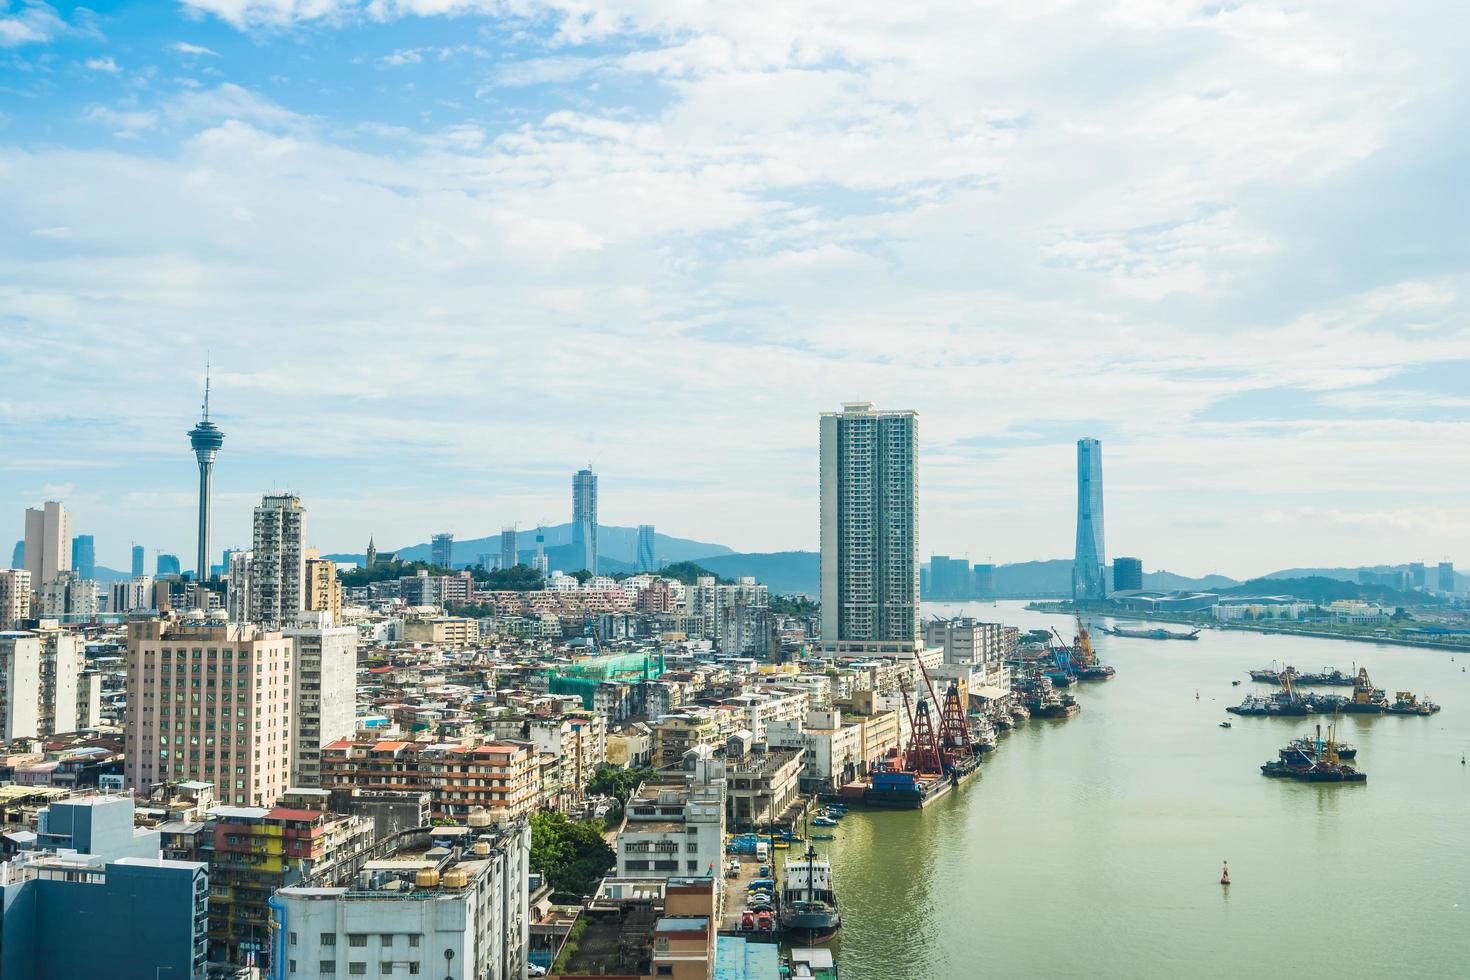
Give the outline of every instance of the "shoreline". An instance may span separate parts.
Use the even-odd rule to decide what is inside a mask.
[[[1387,645],[1392,645],[1470,653],[1470,639],[1458,642],[1417,639],[1393,636],[1370,636],[1309,629],[1298,629],[1252,623],[1222,622],[1211,620],[1199,620],[1162,614],[1142,614],[1127,610],[1096,610],[1086,609],[1081,612],[1096,612],[1116,619],[1145,622],[1158,622],[1225,631],[1236,630],[1269,634],[1318,638]],[[1061,615],[1072,615],[1076,610],[1053,605],[1045,600],[1028,602],[1026,608],[1033,611]]]

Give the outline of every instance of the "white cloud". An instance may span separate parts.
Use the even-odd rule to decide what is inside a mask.
[[[27,44],[48,42],[67,30],[67,24],[50,4],[33,0],[24,0],[13,8],[8,1],[0,9],[0,47],[16,47]]]
[[[1069,553],[1071,439],[1096,431],[1108,445],[1110,539],[1184,572],[1200,553],[1241,574],[1364,548],[1443,549],[1455,525],[1322,516],[1395,514],[1413,494],[1417,513],[1454,512],[1447,495],[1470,478],[1462,398],[1418,399],[1400,375],[1470,360],[1470,283],[1451,242],[1414,229],[1335,228],[1328,219],[1396,183],[1363,171],[1412,159],[1404,132],[1450,132],[1425,101],[1454,82],[1454,26],[1407,12],[1348,7],[1022,4],[527,2],[493,6],[539,31],[522,58],[465,78],[489,100],[464,111],[425,96],[423,121],[313,118],[236,84],[91,110],[118,133],[153,134],[149,153],[12,149],[0,155],[0,228],[68,230],[86,249],[0,258],[0,312],[50,344],[72,337],[68,361],[39,342],[0,356],[66,375],[92,399],[108,365],[149,363],[160,392],[193,392],[192,347],[214,346],[222,411],[233,413],[225,456],[260,483],[275,460],[300,461],[295,477],[353,510],[410,541],[441,516],[493,528],[538,495],[558,514],[567,466],[600,459],[609,520],[633,523],[654,512],[661,526],[754,549],[812,545],[815,413],[859,396],[923,411],[925,546],[1013,559]],[[199,1],[240,27],[465,12],[483,5],[430,0],[373,3]],[[137,381],[117,377],[118,432],[67,434],[96,459],[116,459],[117,447],[177,443],[179,409],[124,397]],[[392,457],[417,477],[363,502],[332,482],[361,460]],[[1315,508],[1297,536],[1260,520],[1275,497]],[[407,66],[463,48],[429,42],[385,55]],[[1411,256],[1352,251],[1380,240],[1417,242]],[[1301,398],[1280,416],[1251,402],[1282,391]],[[442,503],[424,500],[424,484],[453,488]]]
[[[111,73],[116,73],[121,70],[112,57],[88,59],[85,63],[86,68],[93,71],[99,71]]]
[[[170,45],[170,49],[178,53],[187,55],[198,56],[219,57],[218,52],[207,47],[187,42],[180,41]]]

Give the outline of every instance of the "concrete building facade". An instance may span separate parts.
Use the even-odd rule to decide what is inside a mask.
[[[248,621],[256,624],[279,625],[294,623],[298,613],[306,608],[305,558],[305,511],[299,498],[291,495],[266,495],[254,512],[253,545],[251,553]]]
[[[911,411],[878,411],[869,403],[847,403],[841,411],[820,416],[820,513],[822,653],[826,656],[916,655],[921,648],[919,613],[920,568],[916,505],[917,415]]]
[[[56,501],[46,501],[41,508],[27,508],[25,515],[24,561],[26,570],[30,572],[32,587],[37,589],[71,568],[72,517],[64,504]]]
[[[293,752],[290,781],[292,787],[321,787],[321,751],[325,746],[354,734],[356,714],[358,632],[354,626],[324,626],[312,629],[288,630],[285,634],[293,643],[293,690],[295,701],[291,715]]]
[[[278,632],[266,632],[252,625],[200,620],[157,619],[129,622],[127,666],[126,752],[126,784],[141,792],[164,780],[199,780],[215,783],[220,800],[239,805],[272,805],[287,788],[292,761],[293,641]]]

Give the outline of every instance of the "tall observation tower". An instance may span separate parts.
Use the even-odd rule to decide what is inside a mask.
[[[209,378],[207,365],[206,370],[206,382],[201,421],[188,433],[199,467],[198,547],[196,571],[197,581],[203,583],[209,580],[209,563],[210,500],[212,467],[224,439],[223,433],[209,418]]]

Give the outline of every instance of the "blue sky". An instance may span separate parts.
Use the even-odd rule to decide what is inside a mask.
[[[920,411],[923,549],[1007,562],[1071,553],[1074,439],[1104,438],[1109,548],[1176,571],[1244,575],[1283,566],[1470,558],[1470,234],[1470,88],[1459,48],[1470,14],[1458,5],[1117,2],[940,3],[647,0],[201,0],[80,6],[0,1],[0,505],[19,537],[24,506],[62,495],[105,564],[123,567],[129,542],[190,555],[194,470],[184,434],[196,416],[206,351],[215,362],[215,415],[228,437],[217,467],[217,546],[245,543],[253,500],[279,486],[305,497],[313,543],[332,551],[417,542],[444,528],[466,538],[569,514],[571,471],[591,460],[602,476],[602,519],[763,551],[816,545],[816,414],[857,398]]]

